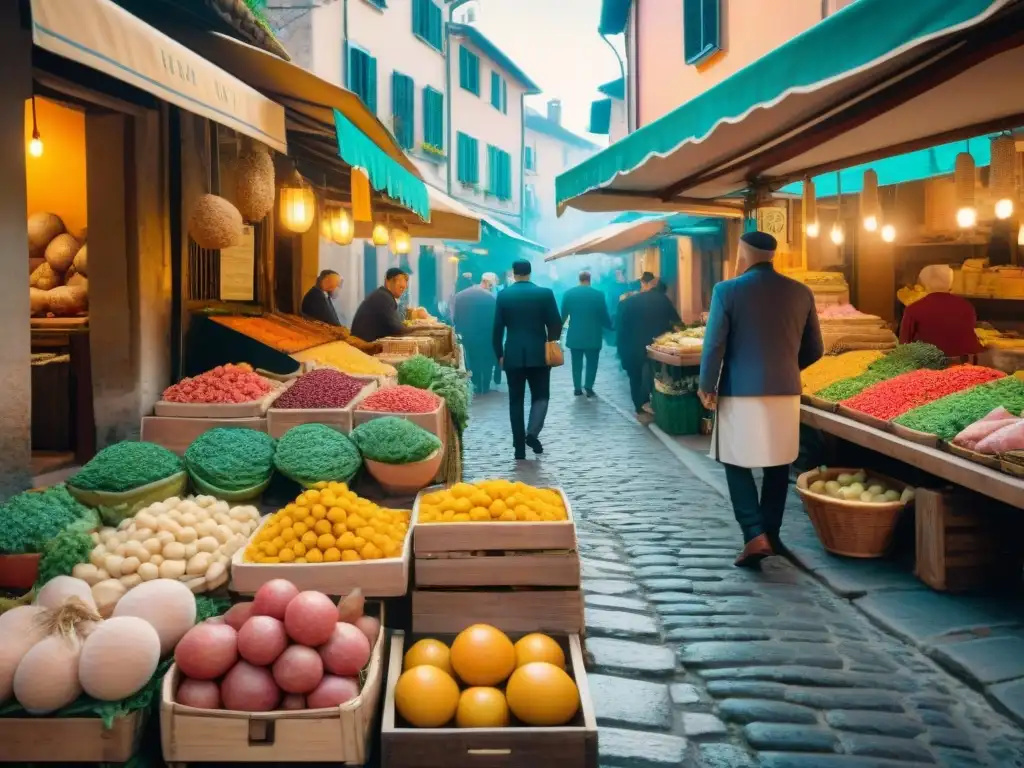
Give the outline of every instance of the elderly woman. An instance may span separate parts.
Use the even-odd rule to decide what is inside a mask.
[[[977,354],[983,350],[975,332],[977,318],[975,309],[967,299],[950,293],[953,282],[953,270],[947,265],[930,265],[921,270],[918,281],[930,293],[905,309],[900,328],[900,342],[905,344],[915,341],[925,342],[938,347],[950,358],[961,358]]]

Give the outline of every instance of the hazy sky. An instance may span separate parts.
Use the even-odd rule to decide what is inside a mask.
[[[529,105],[542,112],[548,98],[561,98],[563,105],[563,125],[599,143],[605,143],[607,137],[596,137],[586,133],[591,101],[602,96],[595,88],[602,83],[618,78],[621,73],[617,57],[597,33],[601,0],[479,0],[478,27],[544,90],[543,95],[528,100]],[[612,39],[621,49],[621,36]]]

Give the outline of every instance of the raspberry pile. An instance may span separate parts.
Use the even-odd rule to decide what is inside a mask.
[[[273,403],[273,407],[281,409],[307,409],[342,408],[349,404],[367,383],[330,368],[324,368],[311,371],[303,375]]]

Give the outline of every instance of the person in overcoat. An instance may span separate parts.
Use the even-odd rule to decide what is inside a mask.
[[[483,274],[480,284],[468,287],[456,294],[453,300],[453,319],[455,329],[461,336],[466,354],[475,394],[483,394],[489,392],[497,361],[490,336],[493,327],[496,305],[496,299],[492,291],[498,279],[494,273],[490,272]]]
[[[601,349],[603,344],[603,330],[613,328],[603,292],[591,287],[591,273],[583,270],[579,275],[579,285],[567,291],[562,301],[562,324],[567,324],[566,345],[570,352],[575,396],[580,396],[585,392],[588,397],[595,397],[594,388]],[[586,365],[586,378],[583,378],[584,361]]]
[[[303,297],[300,311],[303,316],[334,326],[341,326],[340,320],[333,302],[333,298],[341,288],[343,278],[334,270],[324,269],[318,276],[316,282]]]
[[[823,346],[813,294],[807,286],[778,273],[772,264],[777,242],[770,234],[754,231],[741,236],[739,248],[739,276],[714,286],[703,346],[698,393],[706,408],[716,411],[710,456],[724,465],[731,501],[746,544],[735,562],[738,567],[756,567],[765,557],[786,552],[779,537],[789,483],[789,467],[799,454],[801,371],[823,357]],[[759,495],[752,469],[763,469],[762,487]]]
[[[547,363],[545,348],[547,342],[559,340],[563,326],[552,290],[540,287],[530,281],[531,265],[529,261],[519,260],[513,264],[514,283],[498,294],[492,336],[494,352],[506,375],[509,393],[510,421],[516,460],[525,459],[525,448],[528,444],[537,455],[544,451],[539,438],[546,416],[550,393],[550,368]],[[531,399],[529,420],[527,425],[524,415],[525,392],[529,384]]]
[[[644,420],[653,386],[653,371],[647,356],[647,347],[658,336],[682,324],[679,314],[666,295],[657,289],[657,279],[651,272],[645,272],[641,277],[640,292],[623,299],[620,303],[616,320],[616,342],[622,367],[628,375],[632,400],[638,419]]]

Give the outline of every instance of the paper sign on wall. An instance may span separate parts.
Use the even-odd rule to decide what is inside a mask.
[[[240,244],[220,250],[220,299],[224,301],[254,301],[255,234],[253,225],[244,225]]]

